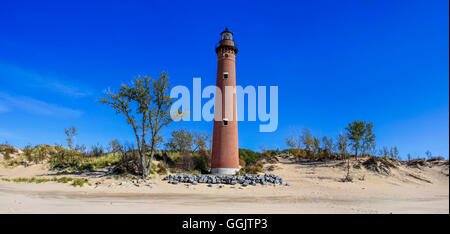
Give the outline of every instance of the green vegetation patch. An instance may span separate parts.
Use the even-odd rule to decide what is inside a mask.
[[[17,178],[11,178],[13,179],[7,178],[1,178],[2,181],[10,182],[23,183],[38,183],[36,184],[50,182],[64,183],[68,183],[72,181],[74,186],[78,186],[82,187],[85,183],[89,183],[87,179],[74,179],[69,177],[65,177],[41,178],[32,177],[30,178],[21,177]],[[83,181],[85,182],[81,182],[81,180]]]
[[[120,155],[117,153],[113,153],[105,154],[101,156],[89,156],[79,152],[72,150],[62,150],[50,158],[50,168],[55,169],[64,169],[78,171],[89,171],[108,166],[116,164],[120,161]]]
[[[90,185],[87,179],[75,179],[71,185],[75,187],[80,186],[78,187],[83,187],[85,183],[86,184]]]
[[[239,158],[245,162],[245,165],[253,165],[257,163],[258,159],[260,159],[262,155],[261,154],[261,153],[253,151],[249,149],[244,149],[240,148],[239,151]]]

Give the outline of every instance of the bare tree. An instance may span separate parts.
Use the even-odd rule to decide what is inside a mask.
[[[65,129],[65,133],[67,137],[66,141],[67,141],[69,149],[72,149],[73,147],[73,142],[76,135],[78,135],[77,130],[75,127],[75,126],[70,127],[72,128],[67,128]]]
[[[430,150],[427,150],[425,153],[427,157],[427,159],[431,159],[432,158],[432,154]]]
[[[390,153],[387,147],[385,146],[383,146],[382,153],[383,157],[386,159],[387,159]]]
[[[399,152],[397,146],[394,146],[393,149],[393,155],[395,160],[400,160]]]
[[[347,181],[351,181],[350,170],[350,158],[347,151],[348,143],[348,139],[346,135],[342,133],[340,133],[338,137],[338,149],[341,155],[345,156],[344,157],[347,161],[347,172],[346,176],[344,180]]]

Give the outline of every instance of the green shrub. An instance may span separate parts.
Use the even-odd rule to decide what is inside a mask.
[[[53,155],[50,159],[50,167],[53,169],[66,169],[78,171],[90,171],[94,170],[98,168],[102,168],[118,163],[120,160],[120,155],[117,153],[113,153],[107,154],[100,156],[88,156],[82,153],[72,150],[64,149]]]
[[[38,163],[44,161],[47,157],[49,153],[49,152],[47,148],[48,147],[38,147],[37,154],[35,158],[33,159],[35,159],[35,163]]]
[[[211,157],[209,151],[203,150],[199,150],[198,152],[194,152],[192,155],[192,159],[194,164],[194,170],[198,170],[204,173],[208,173],[210,170],[211,161]]]
[[[4,160],[10,160],[11,159],[11,155],[9,154],[11,154],[11,150],[10,149],[6,149],[4,155]]]
[[[54,178],[53,181],[55,181],[59,183],[69,183],[67,182],[73,181],[73,179],[69,177],[63,177],[59,178]]]
[[[20,177],[11,179],[7,178],[2,178],[2,181],[12,182],[21,183],[44,183],[48,182],[67,183],[74,180],[73,179],[69,177],[64,177],[56,178],[58,177],[48,178],[39,178],[33,177],[31,178]]]
[[[242,174],[256,174],[264,172],[263,167],[263,165],[258,163],[259,164],[253,165],[249,165],[241,168],[239,172],[237,173]]]
[[[116,174],[132,174],[136,175],[141,173],[141,169],[138,152],[134,150],[129,150],[131,151],[117,153],[118,159],[117,163],[113,163],[116,165],[112,168],[112,172]],[[154,166],[153,168],[152,166],[151,170],[155,170]]]
[[[0,147],[0,152],[6,152],[7,150],[11,153],[18,153],[18,149],[6,143],[7,144],[1,144]]]
[[[22,183],[43,183],[47,182],[52,181],[52,179],[44,178],[38,178],[34,177],[30,178],[26,178],[20,177],[21,178],[16,178],[12,179],[13,182]]]
[[[45,144],[40,144],[42,145],[38,145],[31,149],[30,145],[28,150],[27,148],[26,151],[27,151],[31,150],[32,151],[27,153],[31,155],[26,156],[27,161],[32,162],[30,161],[34,161],[36,164],[41,162],[51,157],[59,152],[59,149],[53,146]]]
[[[103,147],[99,144],[95,145],[94,144],[91,148],[91,150],[88,154],[88,156],[93,156],[97,157],[102,155],[104,151]]]
[[[13,158],[15,159],[8,160],[4,162],[1,162],[1,164],[2,164],[6,167],[12,168],[16,167],[20,165],[24,165],[24,162],[19,158]]]
[[[156,174],[158,170],[157,165],[154,163],[152,163],[150,170],[150,174]]]
[[[168,167],[166,163],[162,162],[160,162],[157,167],[157,170],[156,170],[158,174],[162,174],[163,175],[167,174],[168,170]]]
[[[181,158],[181,154],[179,152],[171,151],[166,151],[165,154],[166,154],[168,159],[173,162],[177,161],[178,158]]]
[[[186,171],[191,171],[195,169],[195,166],[192,154],[189,152],[184,152],[182,155],[182,163],[181,165],[183,170]]]
[[[77,187],[75,186],[83,187],[85,183],[86,184],[91,185],[89,184],[87,179],[75,179],[72,184],[72,186]]]
[[[23,150],[24,154],[24,156],[27,162],[31,162],[34,161],[33,155],[32,152],[32,147],[31,145],[27,145]]]
[[[66,149],[57,153],[51,157],[50,162],[50,167],[53,169],[58,169],[75,168],[79,168],[81,165],[81,157],[82,157],[81,153],[71,150],[66,150]]]
[[[243,167],[247,166],[246,165],[245,161],[243,159],[239,159],[239,165]]]
[[[256,164],[256,163],[261,156],[261,153],[256,152],[248,149],[239,149],[239,158],[243,160],[244,160],[245,164],[248,165],[252,165]]]

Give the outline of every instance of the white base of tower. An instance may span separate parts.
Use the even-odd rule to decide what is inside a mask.
[[[237,174],[235,173],[239,171],[239,168],[211,168],[211,174],[228,175],[232,175]]]

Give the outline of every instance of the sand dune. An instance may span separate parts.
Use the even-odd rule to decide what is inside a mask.
[[[183,184],[171,185],[162,180],[162,175],[151,178],[152,184],[108,177],[101,171],[96,173],[68,176],[88,178],[92,186],[77,187],[54,182],[35,184],[0,181],[0,213],[445,213],[449,214],[449,187],[448,166],[437,165],[415,168],[404,165],[391,169],[389,175],[377,173],[363,168],[352,168],[351,173],[354,182],[339,182],[345,175],[343,162],[313,163],[296,163],[282,158],[272,173],[282,177],[292,186],[251,186],[241,189],[227,185],[220,189],[216,185],[211,188],[204,184],[188,187]],[[54,172],[46,170],[43,165],[36,165],[26,168],[20,166],[12,169],[0,167],[0,178],[31,177],[55,177]],[[354,160],[351,164],[358,165]]]

